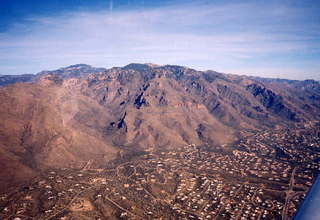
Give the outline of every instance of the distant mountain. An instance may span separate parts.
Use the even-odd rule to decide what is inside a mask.
[[[281,91],[282,95],[284,96],[294,104],[292,105],[300,105],[301,108],[310,110],[312,107],[320,108],[320,82],[313,80],[305,80],[301,81],[297,80],[273,79],[268,79],[255,77],[256,80],[266,84],[272,89]]]
[[[96,68],[89,65],[83,64],[75,64],[77,65],[73,65],[55,70],[49,71],[43,71],[36,74],[32,74],[12,75],[1,75],[0,73],[0,86],[5,86],[11,84],[22,82],[31,82],[46,75],[53,75],[61,77],[65,79],[75,77],[82,77],[87,75],[91,73],[96,73],[105,71],[107,69],[101,68]]]
[[[16,83],[21,82],[28,82],[32,81],[35,77],[35,75],[31,74],[24,74],[20,75],[0,75],[0,86],[5,86],[7,85]]]
[[[39,170],[44,170],[50,167],[80,167],[90,160],[94,161],[92,165],[98,167],[120,155],[142,152],[151,148],[174,148],[188,144],[206,145],[215,146],[233,142],[240,138],[242,131],[252,131],[279,126],[291,126],[297,123],[320,119],[320,82],[310,80],[304,81],[269,80],[258,78],[230,75],[209,71],[200,71],[180,66],[169,65],[161,66],[150,64],[132,64],[122,67],[116,67],[109,69],[95,68],[82,63],[53,71],[43,71],[27,82],[0,87],[0,120],[2,125],[0,129],[0,184],[3,190],[7,186],[17,184],[37,174]]]
[[[51,74],[51,75],[55,75],[61,77],[65,79],[75,77],[82,77],[86,76],[91,73],[97,73],[106,71],[106,69],[104,68],[96,68],[89,65],[83,64],[75,64],[77,65],[73,65],[66,67],[51,71],[43,71],[37,74],[38,78],[40,76]]]

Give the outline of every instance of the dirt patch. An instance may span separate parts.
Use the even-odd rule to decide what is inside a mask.
[[[74,212],[89,211],[92,211],[93,209],[93,207],[90,201],[84,198],[80,198],[76,199],[72,204],[71,203],[70,210]]]

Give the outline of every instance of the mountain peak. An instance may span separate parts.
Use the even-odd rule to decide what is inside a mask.
[[[153,67],[147,64],[133,63],[131,63],[123,67],[123,69],[132,69],[138,71],[144,71],[144,70],[152,68]]]
[[[162,66],[157,64],[151,63],[145,63],[145,65],[147,65],[151,67],[160,67]]]
[[[52,75],[56,75],[63,78],[82,77],[86,76],[92,73],[94,73],[103,72],[107,70],[104,68],[99,68],[93,67],[89,65],[85,64],[74,64],[76,65],[72,65],[54,70],[48,71],[49,70],[42,71],[36,75],[41,76],[50,74]]]
[[[67,67],[66,67],[62,69],[76,68],[94,68],[90,65],[86,64],[74,64],[76,65],[71,65]]]

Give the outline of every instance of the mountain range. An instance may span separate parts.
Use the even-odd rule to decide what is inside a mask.
[[[264,129],[293,126],[297,123],[318,120],[320,119],[320,82],[313,80],[295,80],[273,79],[225,74],[212,71],[199,71],[185,67],[172,65],[135,64],[107,69],[103,68],[96,68],[83,64],[78,64],[52,71],[43,71],[37,74],[14,75],[0,75],[0,82],[0,172],[0,191],[28,180],[49,168],[81,168],[90,160],[93,167],[103,167],[108,162],[119,157],[130,156],[154,149],[176,148],[189,144],[216,146],[231,144],[248,133]]]

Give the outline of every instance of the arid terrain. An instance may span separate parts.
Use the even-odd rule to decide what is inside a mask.
[[[34,75],[10,76],[0,76],[0,219],[216,219],[291,219],[319,172],[320,146],[320,83],[313,80],[299,81],[295,80],[271,79],[225,74],[212,71],[199,71],[185,67],[169,65],[135,64],[107,69],[80,64],[52,71],[44,71]]]

